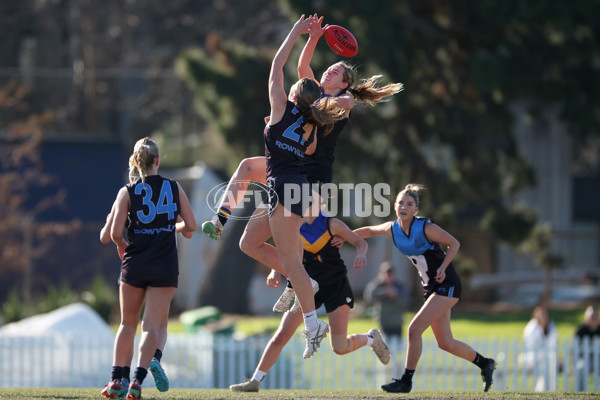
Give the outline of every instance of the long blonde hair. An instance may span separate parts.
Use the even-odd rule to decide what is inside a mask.
[[[306,122],[315,125],[319,127],[326,126],[330,129],[333,123],[345,117],[345,110],[333,106],[331,101],[327,98],[320,99],[321,95],[320,86],[313,80],[308,78],[304,78],[299,80],[296,86],[296,93],[295,104],[300,111],[303,117]]]
[[[130,164],[129,169],[129,179],[130,183],[135,183],[139,177],[144,182],[150,171],[156,159],[159,158],[159,150],[157,145],[153,140],[148,137],[146,137],[137,141],[134,147],[134,151],[129,160]]]
[[[403,90],[403,83],[393,83],[382,86],[376,86],[381,81],[382,75],[375,75],[367,79],[360,79],[357,83],[356,71],[355,67],[343,61],[341,61],[333,65],[340,65],[344,68],[343,77],[343,82],[348,83],[348,88],[345,90],[352,95],[356,101],[366,105],[370,105],[390,100],[391,96]]]

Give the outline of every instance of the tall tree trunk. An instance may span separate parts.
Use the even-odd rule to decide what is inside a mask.
[[[547,265],[543,265],[543,290],[541,298],[541,304],[548,306],[550,301],[552,289],[552,268]]]
[[[23,300],[26,305],[33,305],[33,259],[35,250],[33,246],[34,226],[32,217],[26,214],[23,218],[23,261]]]

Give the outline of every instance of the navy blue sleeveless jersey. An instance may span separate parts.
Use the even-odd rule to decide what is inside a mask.
[[[284,114],[281,120],[277,123],[273,125],[267,124],[264,131],[266,165],[266,178],[285,175],[305,174],[304,162],[306,149],[312,142],[314,131],[310,134],[306,134],[303,128],[306,124],[299,111],[293,103],[288,100]]]
[[[127,237],[129,244],[125,251],[123,261],[124,275],[128,271],[147,271],[148,275],[153,275],[164,269],[178,269],[178,262],[175,225],[180,211],[180,203],[178,186],[176,182],[157,175],[145,177],[145,184],[139,178],[135,183],[126,185],[130,199],[129,225],[127,231]]]
[[[319,182],[324,183],[331,183],[333,174],[334,152],[338,139],[342,131],[348,122],[348,118],[345,118],[335,123],[330,133],[326,135],[324,133],[326,128],[322,127],[317,130],[317,139],[318,137],[317,148],[313,154],[305,157],[305,168],[307,177],[310,183],[315,183]]]
[[[309,276],[319,282],[319,285],[325,285],[337,282],[345,277],[347,273],[347,269],[340,255],[339,248],[331,245],[331,240],[333,236],[329,230],[329,224],[330,218],[320,213],[318,217],[310,224],[306,222],[300,226],[300,233],[304,248],[303,259],[303,264]]]
[[[459,292],[454,296],[449,292],[449,297],[460,297],[460,280],[452,263],[449,264],[445,271],[446,275],[445,281],[439,284],[435,281],[437,270],[445,258],[445,254],[441,249],[438,243],[430,242],[426,236],[424,230],[425,224],[432,221],[422,217],[415,217],[412,222],[408,236],[401,229],[400,223],[396,220],[392,225],[392,236],[394,244],[413,264],[416,268],[421,279],[423,287],[427,293],[435,292],[435,288],[440,285],[449,286],[456,286]]]

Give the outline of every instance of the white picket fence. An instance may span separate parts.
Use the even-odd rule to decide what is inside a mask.
[[[112,340],[64,334],[45,337],[0,337],[0,387],[101,387],[109,380],[112,361]],[[538,349],[544,355],[528,370],[519,359],[524,350],[521,339],[478,338],[462,339],[482,354],[497,359],[498,365],[495,375],[494,390],[528,391],[541,390],[560,391],[600,391],[600,341],[564,339],[553,349]],[[303,389],[350,390],[380,390],[381,385],[401,376],[405,352],[405,343],[396,337],[388,341],[393,360],[386,367],[379,363],[374,353],[367,347],[343,356],[336,356],[325,341],[316,354],[308,360],[302,360],[304,344],[300,337],[295,337],[284,349],[278,361],[261,384],[261,389],[290,388]],[[163,362],[173,388],[225,388],[251,376],[270,337],[266,336],[252,337],[241,340],[225,335],[191,334],[170,334],[164,353]],[[438,349],[434,339],[424,338],[423,351],[413,383],[413,390],[481,390],[481,379],[478,367]],[[148,377],[143,386],[153,387],[152,378]]]

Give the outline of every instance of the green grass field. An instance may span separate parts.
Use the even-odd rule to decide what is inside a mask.
[[[455,337],[465,338],[476,337],[521,338],[524,328],[531,316],[530,310],[519,312],[453,312],[452,319],[452,329]],[[278,316],[261,317],[243,316],[228,316],[235,325],[235,331],[247,335],[251,335],[275,331],[282,317]],[[551,310],[550,315],[556,324],[560,339],[572,337],[576,328],[582,321],[583,309],[575,309],[573,310]],[[349,321],[349,333],[365,332],[374,327],[375,322],[369,318],[354,318]],[[183,326],[176,320],[169,322],[169,332],[175,333],[184,331]],[[407,311],[404,316],[404,323],[406,328],[415,314]],[[434,337],[430,329],[425,332],[426,337]]]
[[[590,400],[599,398],[598,393],[554,393],[550,392],[536,393],[512,392],[496,392],[492,391],[488,393],[476,392],[430,392],[418,391],[407,394],[395,394],[379,392],[357,391],[303,391],[281,390],[265,390],[258,393],[234,393],[224,389],[213,390],[203,389],[174,389],[164,393],[160,393],[154,389],[150,389],[142,393],[143,399],[148,400],[170,399],[175,400],[193,399],[222,400],[256,399],[267,400],[315,400],[338,399],[357,400],[361,399],[376,400],[394,399],[429,400],[447,399],[460,400],[493,399],[511,400],[516,399],[573,399]],[[46,400],[51,399],[101,399],[98,389],[0,389],[0,399]]]
[[[344,399],[352,400],[357,399],[452,399],[456,400],[473,399],[600,399],[600,393],[571,393],[552,392],[536,393],[505,391],[493,391],[489,393],[449,391],[418,391],[402,395],[385,393],[381,391],[326,391],[294,390],[263,390],[258,394],[233,393],[225,389],[177,389],[164,393],[159,393],[155,390],[151,389],[144,393],[144,399],[213,399],[217,400],[240,399]],[[452,326],[455,337],[462,338],[521,338],[525,326],[530,317],[530,311],[516,312],[457,312],[452,315]],[[10,392],[0,389],[0,398],[23,399],[48,399],[99,398],[97,389],[51,389],[45,390],[39,389],[17,390]],[[273,332],[280,322],[280,316],[264,317],[238,316],[231,315],[224,317],[235,325],[235,332],[247,335],[261,334]],[[557,326],[560,338],[571,338],[576,327],[581,321],[583,309],[574,310],[551,310],[551,316]],[[349,333],[366,332],[375,325],[371,318],[352,318],[349,323]],[[184,326],[175,320],[170,322],[169,329],[171,333],[184,333]],[[415,313],[405,313],[404,319],[406,327]],[[434,337],[429,329],[425,334],[426,337]]]

